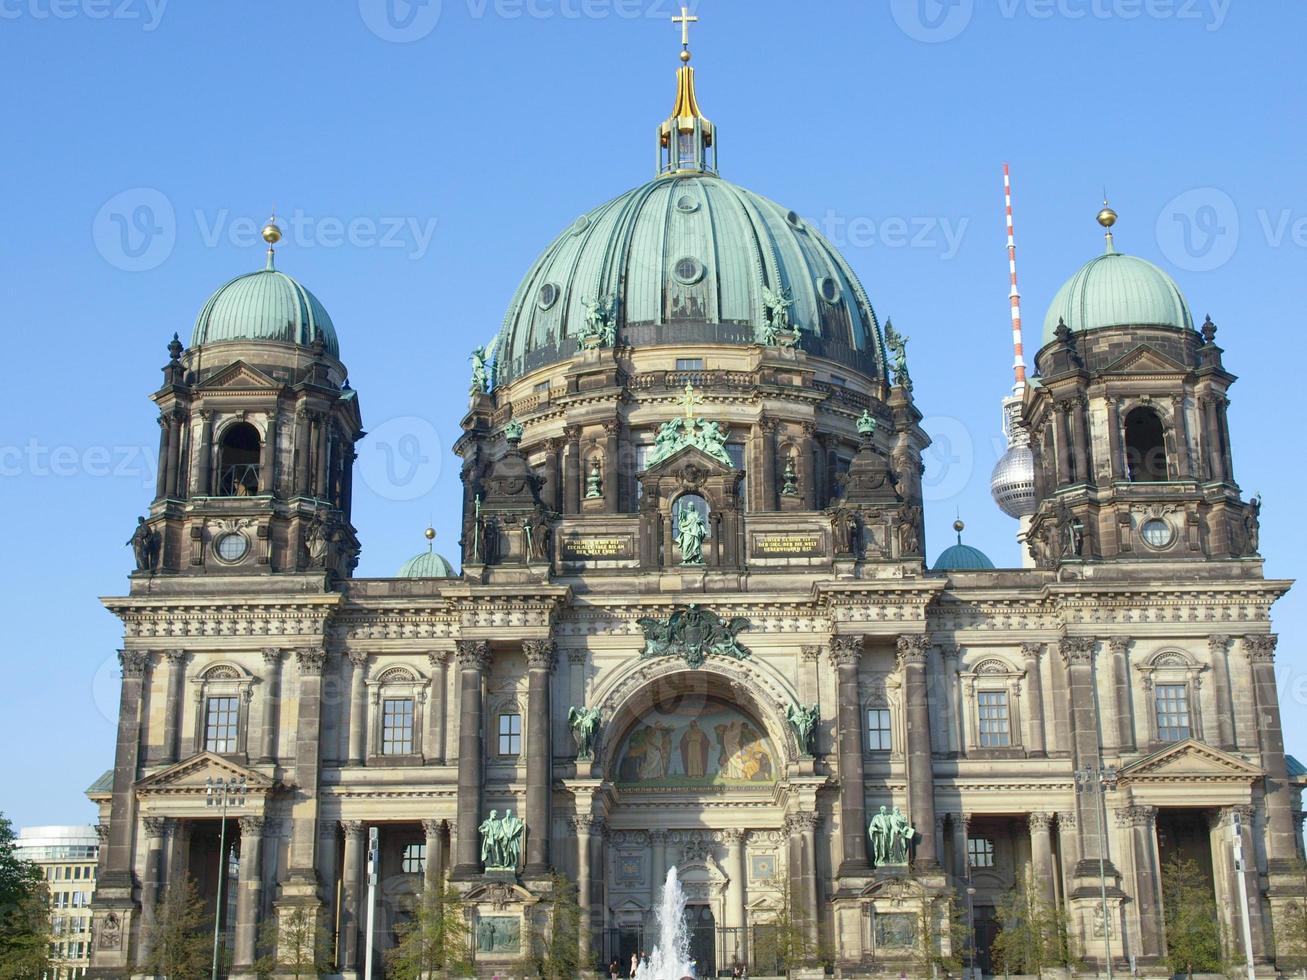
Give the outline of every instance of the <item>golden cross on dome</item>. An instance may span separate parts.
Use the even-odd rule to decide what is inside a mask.
[[[684,395],[681,401],[684,409],[686,419],[694,419],[694,410],[703,401],[702,397],[696,394],[691,381],[687,380],[684,391]]]
[[[690,15],[688,6],[682,4],[681,11],[681,15],[672,17],[672,23],[681,25],[682,35],[682,42],[683,48],[688,54],[689,38],[689,29],[691,24],[699,22],[699,17]]]

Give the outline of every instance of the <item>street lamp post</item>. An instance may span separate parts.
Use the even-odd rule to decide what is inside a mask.
[[[227,860],[225,837],[227,810],[228,806],[244,807],[247,791],[246,780],[243,776],[238,780],[234,778],[227,780],[206,778],[206,807],[220,807],[220,843],[211,974],[211,980],[218,980],[223,894]]]
[[[969,953],[969,974],[973,979],[977,973],[975,964],[976,952],[974,912],[974,898],[976,891],[974,886],[969,885],[966,889],[967,901]]]
[[[1094,768],[1079,770],[1074,773],[1077,790],[1095,792],[1100,806],[1098,824],[1099,852],[1098,860],[1099,868],[1100,894],[1102,910],[1107,980],[1113,980],[1112,958],[1111,927],[1106,889],[1105,866],[1107,858],[1106,823],[1106,807],[1105,792],[1108,785],[1115,782],[1116,774],[1114,770]]]

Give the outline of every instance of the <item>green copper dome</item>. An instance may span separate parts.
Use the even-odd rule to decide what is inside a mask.
[[[190,346],[233,341],[269,341],[307,346],[311,344],[320,330],[327,350],[334,357],[339,357],[338,340],[330,317],[318,298],[293,278],[271,267],[271,262],[269,268],[237,277],[219,288],[205,304],[197,318]]]
[[[1193,330],[1193,321],[1187,303],[1174,281],[1158,267],[1142,259],[1113,251],[1109,251],[1089,262],[1058,291],[1044,320],[1043,343],[1050,343],[1061,320],[1074,332],[1122,326],[1160,326]]]
[[[449,561],[439,554],[429,550],[421,553],[408,560],[402,565],[397,574],[397,578],[457,578],[458,574]]]
[[[959,542],[947,548],[941,553],[933,567],[933,571],[952,571],[985,570],[995,568],[994,564],[983,552],[976,548]]]
[[[755,344],[769,321],[778,296],[788,290],[790,324],[798,329],[801,346],[810,354],[831,358],[871,376],[885,376],[878,321],[863,288],[845,260],[820,233],[792,211],[710,173],[676,171],[634,189],[578,218],[543,252],[522,281],[506,314],[495,352],[499,381],[509,381],[540,366],[571,358],[595,308],[610,312],[617,343],[636,347],[704,343]]]

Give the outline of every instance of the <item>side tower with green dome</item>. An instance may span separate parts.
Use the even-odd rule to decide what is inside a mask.
[[[1196,562],[1217,558],[1257,558],[1258,504],[1244,502],[1234,476],[1226,414],[1228,388],[1236,378],[1225,370],[1210,317],[1197,331],[1188,304],[1174,280],[1151,262],[1116,251],[1112,229],[1118,217],[1106,204],[1097,219],[1106,230],[1106,251],[1083,266],[1057,293],[1044,320],[1043,345],[1036,357],[1039,376],[1026,393],[1023,416],[1032,438],[1037,504],[1028,545],[1039,567],[1049,568],[1107,559]]]
[[[349,386],[333,321],[317,297],[292,277],[275,268],[274,246],[282,236],[273,218],[262,230],[268,246],[265,268],[233,278],[212,294],[196,318],[188,347],[175,335],[161,388],[152,397],[159,407],[161,432],[156,496],[133,538],[138,576],[259,575],[292,572],[347,577],[357,563],[359,544],[350,519],[354,446],[363,433],[356,392]]]

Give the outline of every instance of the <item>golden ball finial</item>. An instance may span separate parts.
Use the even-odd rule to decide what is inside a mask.
[[[1106,229],[1110,229],[1117,223],[1118,217],[1118,213],[1104,202],[1104,206],[1097,216],[1097,220],[1100,225]]]
[[[957,519],[953,524],[953,528],[956,532],[960,534],[965,528],[965,524],[961,519]]]
[[[436,531],[430,526],[425,529],[424,534],[425,538],[429,541],[433,541],[436,536]]]
[[[276,218],[274,213],[269,219],[263,228],[261,233],[264,240],[270,245],[274,245],[282,239],[282,232],[280,228],[276,223]]]
[[[690,51],[687,49],[683,49],[679,56],[681,61],[688,64],[691,60],[692,56]]]

